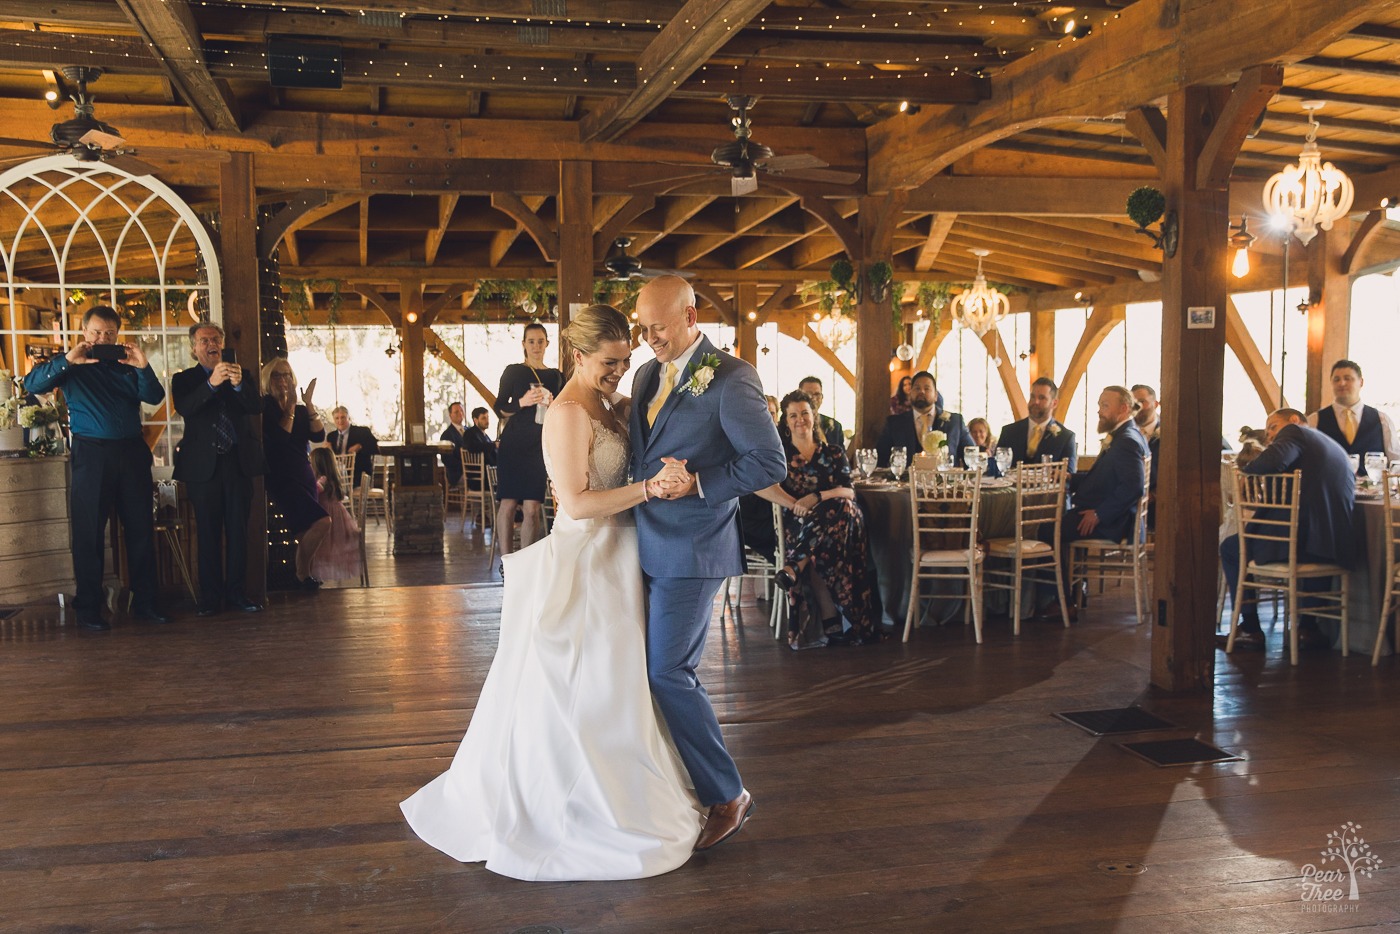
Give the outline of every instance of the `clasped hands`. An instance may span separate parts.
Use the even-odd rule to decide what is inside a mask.
[[[675,500],[692,494],[695,490],[695,476],[686,469],[686,460],[667,457],[662,457],[663,467],[655,476],[646,482],[646,489],[649,496],[667,500]]]
[[[821,499],[820,493],[811,493],[799,499],[794,500],[791,510],[795,516],[801,517],[810,514],[822,500]]]

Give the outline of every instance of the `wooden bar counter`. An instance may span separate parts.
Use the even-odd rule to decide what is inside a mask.
[[[442,528],[444,520],[443,489],[438,479],[439,455],[453,451],[453,445],[442,443],[427,444],[380,444],[379,453],[392,457],[392,464],[388,470],[392,516],[393,554],[441,554],[443,550]]]

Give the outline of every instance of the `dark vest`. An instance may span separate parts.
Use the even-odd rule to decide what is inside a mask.
[[[1335,441],[1349,454],[1358,454],[1362,462],[1358,470],[1358,475],[1365,475],[1364,461],[1366,452],[1385,453],[1384,434],[1378,410],[1368,405],[1364,406],[1353,442],[1348,444],[1336,416],[1335,409],[1330,405],[1318,411],[1317,429]]]

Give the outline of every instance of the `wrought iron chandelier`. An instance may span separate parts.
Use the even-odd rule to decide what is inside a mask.
[[[1335,221],[1349,213],[1353,199],[1353,184],[1346,174],[1329,162],[1322,164],[1315,138],[1320,125],[1314,113],[1324,105],[1322,101],[1305,101],[1300,105],[1308,114],[1310,127],[1297,165],[1291,165],[1271,177],[1263,189],[1263,204],[1271,217],[1281,225],[1291,227],[1293,233],[1305,246],[1313,239],[1319,229],[1329,230]]]
[[[983,258],[991,252],[982,248],[969,250],[978,257],[977,274],[972,286],[952,299],[951,307],[955,320],[964,327],[970,329],[980,338],[1005,318],[1009,310],[1009,302],[1006,296],[987,284],[982,267]]]

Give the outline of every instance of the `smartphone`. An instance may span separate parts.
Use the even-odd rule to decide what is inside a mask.
[[[221,360],[226,363],[237,364],[236,351],[230,347],[224,347],[221,351]]]
[[[125,346],[118,344],[95,344],[88,347],[87,356],[91,359],[101,361],[108,361],[112,362],[126,360],[127,352]]]

